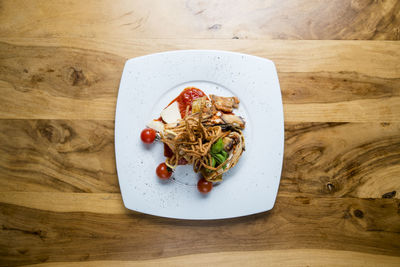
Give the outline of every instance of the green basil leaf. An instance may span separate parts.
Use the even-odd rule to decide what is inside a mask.
[[[216,154],[220,153],[223,149],[224,145],[223,144],[222,138],[219,139],[213,144],[211,148],[211,152],[214,154]]]
[[[220,153],[224,156],[225,160],[228,158],[228,153],[224,150],[223,149]]]
[[[211,157],[211,166],[214,167],[215,167],[216,163],[216,161],[214,157]]]
[[[215,157],[216,161],[220,164],[224,162],[225,161],[225,157],[224,156],[220,154],[217,154],[213,157]]]

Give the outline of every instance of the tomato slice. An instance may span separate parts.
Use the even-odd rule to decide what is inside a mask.
[[[191,111],[191,106],[194,100],[201,97],[206,96],[206,94],[201,90],[197,88],[193,87],[187,87],[174,99],[170,102],[168,106],[172,104],[173,102],[177,101],[181,115],[183,119],[186,115],[186,111],[188,105],[189,107],[189,111]]]

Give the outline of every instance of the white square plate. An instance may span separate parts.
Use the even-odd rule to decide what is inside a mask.
[[[284,136],[283,109],[278,78],[274,62],[263,58],[232,52],[204,50],[182,50],[153,54],[131,59],[126,62],[120,85],[116,111],[115,134],[115,143],[117,171],[124,204],[128,209],[159,216],[184,219],[220,219],[248,215],[270,210],[274,205],[279,185],[283,158]],[[158,118],[162,109],[187,86],[194,86],[204,91],[208,96],[210,93],[225,96],[237,96],[240,100],[239,108],[235,113],[242,116],[246,122],[245,136],[246,140],[246,150],[235,167],[223,176],[223,181],[215,186],[209,194],[203,195],[197,191],[198,174],[194,174],[191,166],[179,166],[171,179],[165,182],[157,178],[155,171],[158,164],[165,161],[162,142],[146,146],[140,140],[140,132],[151,119]]]

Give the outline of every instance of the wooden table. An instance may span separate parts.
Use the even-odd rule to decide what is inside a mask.
[[[71,265],[75,266],[96,265],[168,266],[185,265],[195,266],[306,265],[395,265],[400,266],[400,40],[400,2],[396,0],[270,1],[178,1],[87,0],[44,1],[2,0],[0,7],[0,266],[41,263],[46,266]],[[159,218],[126,210],[122,204],[115,167],[114,146],[114,113],[121,72],[126,59],[151,53],[176,49],[222,49],[252,54],[274,60],[279,72],[285,112],[285,149],[283,173],[275,208],[269,212],[235,219],[210,221],[189,221]]]

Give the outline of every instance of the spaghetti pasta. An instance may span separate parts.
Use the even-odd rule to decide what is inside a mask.
[[[174,169],[182,162],[193,165],[194,172],[201,172],[206,180],[212,182],[222,181],[222,174],[226,172],[231,168],[237,164],[241,154],[244,150],[244,137],[241,131],[234,127],[230,127],[225,124],[212,123],[212,114],[209,112],[203,112],[205,108],[205,103],[200,108],[199,112],[191,114],[189,111],[189,105],[186,109],[186,116],[175,124],[170,125],[166,125],[164,130],[161,134],[161,141],[168,145],[174,155],[167,158],[165,163],[169,168]],[[211,150],[214,144],[219,140],[223,140],[227,137],[234,142],[234,146],[229,156],[224,157],[222,162],[216,165],[215,158],[220,158],[223,156],[213,155]],[[221,150],[222,154],[228,155],[226,150],[223,154]]]
[[[144,129],[141,134],[141,138],[144,143],[149,144],[155,141],[157,136],[164,144],[164,153],[166,160],[157,167],[156,172],[160,179],[170,179],[172,172],[178,165],[192,164],[194,173],[201,173],[203,177],[198,182],[198,188],[201,193],[206,193],[210,191],[212,187],[212,183],[217,182],[222,180],[222,175],[236,165],[245,149],[245,140],[242,131],[245,127],[245,123],[243,119],[233,113],[233,109],[237,108],[240,102],[237,97],[225,97],[213,95],[209,98],[199,89],[192,87],[188,87],[163,110],[159,118],[148,123],[148,128]]]

